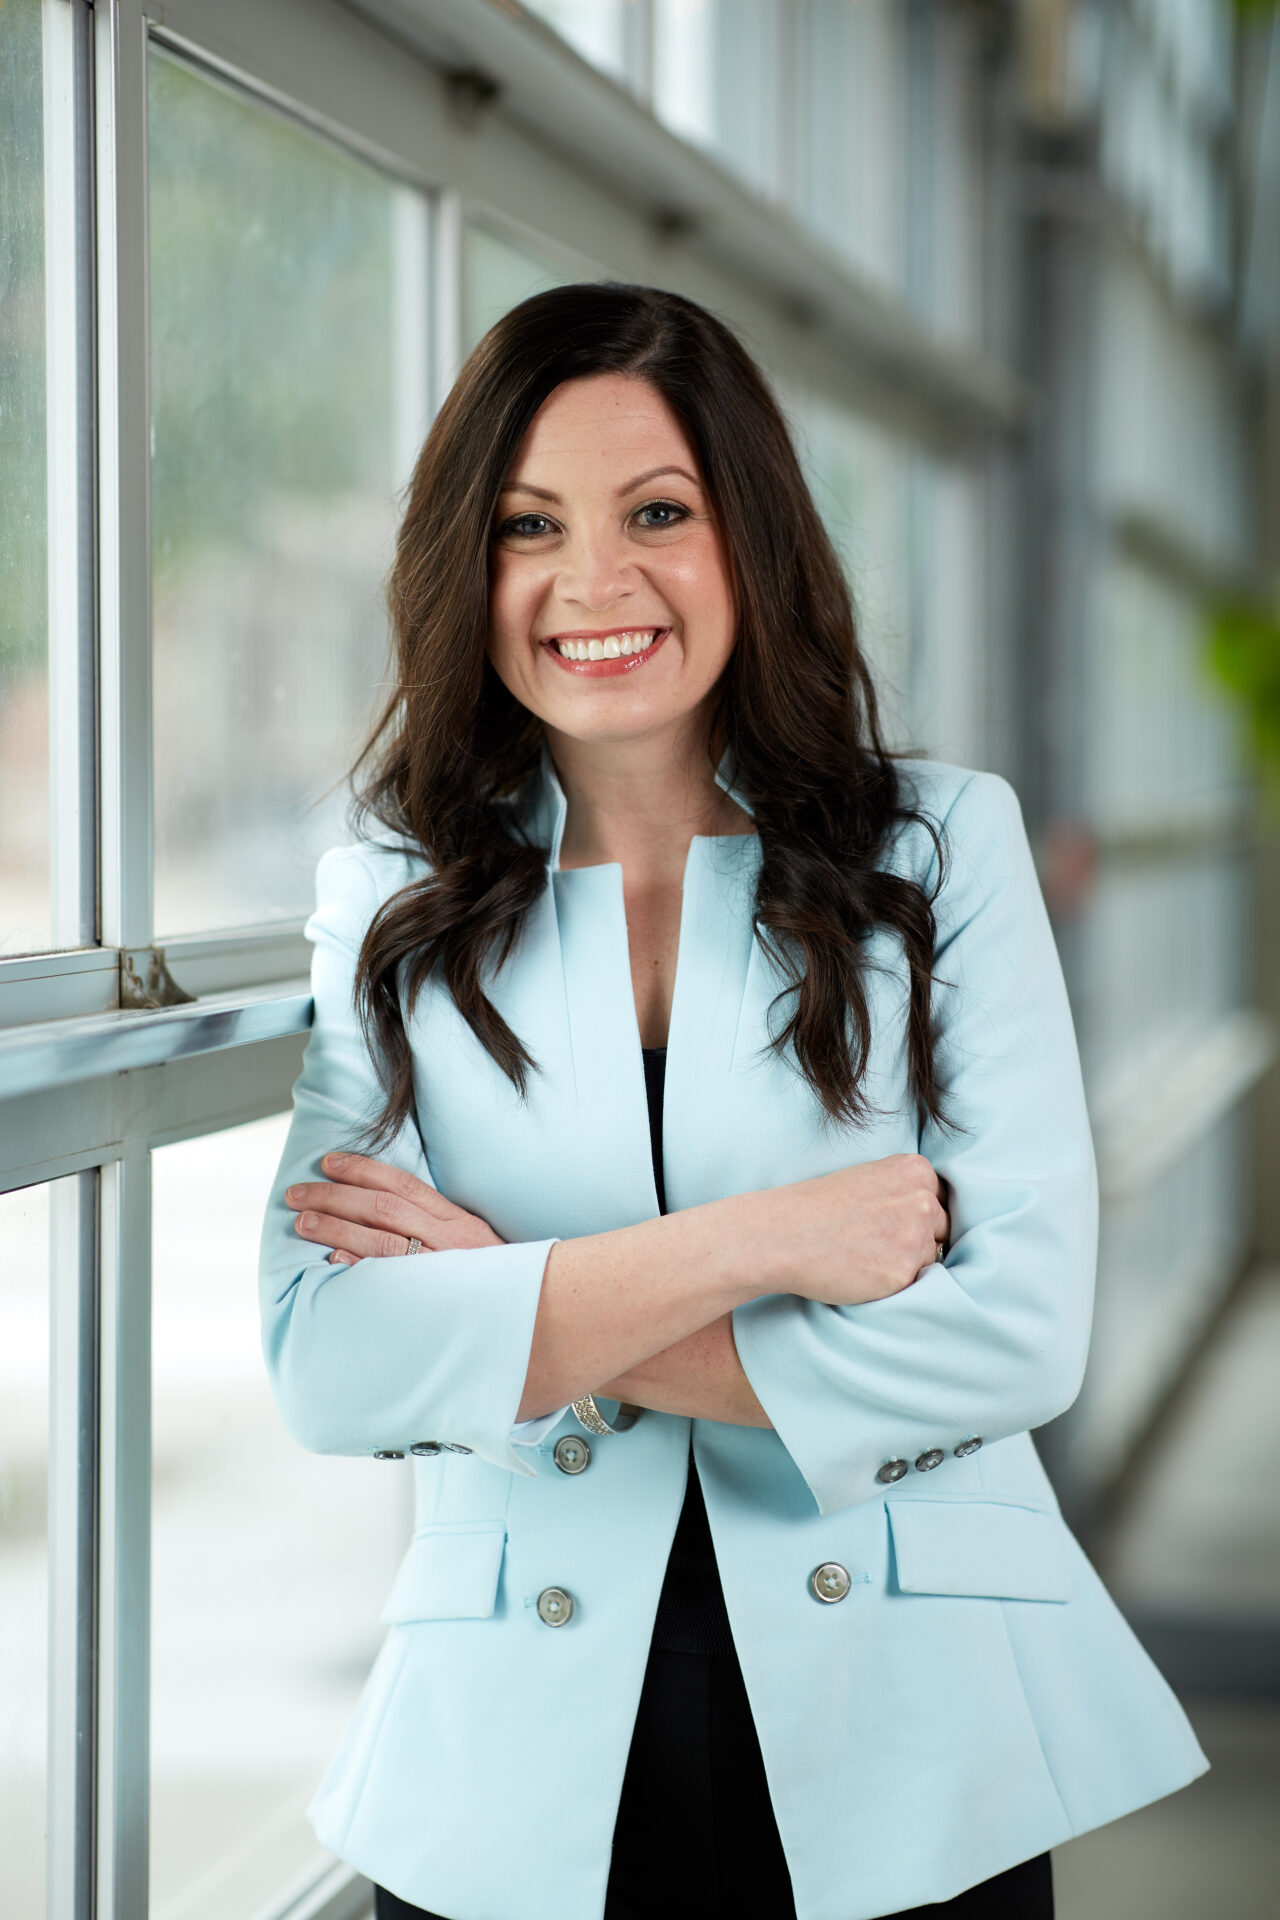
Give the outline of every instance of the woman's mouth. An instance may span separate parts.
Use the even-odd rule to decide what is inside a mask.
[[[540,643],[559,668],[581,676],[603,677],[635,671],[653,657],[671,630],[651,627],[643,629],[620,629],[590,634],[585,633],[557,636]]]

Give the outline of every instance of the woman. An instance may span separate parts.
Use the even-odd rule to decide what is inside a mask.
[[[885,754],[845,586],[772,397],[734,336],[698,306],[654,289],[589,284],[538,295],[507,315],[475,350],[433,427],[417,466],[390,584],[399,681],[371,741],[364,842],[324,856],[313,919],[315,1020],[263,1240],[264,1349],[280,1411],[298,1442],[318,1451],[416,1459],[416,1531],[382,1616],[389,1630],[352,1725],[309,1810],[321,1841],[374,1879],[383,1920],[630,1920],[703,1908],[837,1920],[929,1910],[1035,1920],[1052,1912],[1048,1849],[1189,1782],[1206,1764],[1186,1721],[1065,1527],[1028,1433],[1076,1397],[1086,1356],[1096,1235],[1095,1175],[1070,1015],[1015,798],[997,777]]]

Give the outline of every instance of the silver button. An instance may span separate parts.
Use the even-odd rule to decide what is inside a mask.
[[[903,1477],[909,1471],[908,1462],[904,1459],[898,1458],[885,1461],[878,1470],[875,1477],[879,1482],[887,1484],[895,1482]]]
[[[975,1435],[961,1441],[953,1450],[954,1457],[964,1457],[977,1451],[983,1444],[983,1440]]]
[[[373,1457],[380,1460],[400,1460],[405,1457],[402,1451],[388,1449],[375,1451]]]
[[[541,1619],[549,1626],[558,1627],[568,1623],[574,1611],[574,1601],[568,1593],[556,1587],[549,1587],[540,1593],[537,1600],[537,1610]]]
[[[473,1450],[466,1446],[456,1443],[443,1442],[439,1444],[444,1450],[463,1455],[467,1455],[471,1454]]]
[[[816,1567],[809,1577],[809,1588],[814,1597],[822,1602],[833,1603],[843,1600],[849,1593],[851,1585],[850,1575],[845,1567],[839,1563],[829,1562]]]
[[[922,1452],[916,1459],[914,1463],[917,1470],[924,1472],[934,1469],[943,1461],[945,1456],[942,1450],[935,1448]]]
[[[415,1443],[410,1447],[410,1453],[415,1456],[424,1457],[436,1457],[442,1449],[439,1441],[432,1440]]]
[[[591,1461],[591,1449],[588,1441],[582,1437],[567,1435],[558,1440],[553,1450],[554,1464],[565,1474],[576,1475],[586,1470]]]

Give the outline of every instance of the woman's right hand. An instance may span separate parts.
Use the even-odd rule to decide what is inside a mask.
[[[922,1269],[939,1258],[938,1243],[947,1244],[951,1230],[942,1181],[926,1157],[902,1153],[774,1189],[759,1190],[749,1196],[749,1227],[757,1258],[763,1255],[770,1291],[787,1292],[828,1304],[859,1304],[897,1294],[911,1284]]]

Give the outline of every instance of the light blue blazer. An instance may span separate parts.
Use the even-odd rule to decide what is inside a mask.
[[[263,1234],[261,1289],[265,1362],[286,1428],[309,1450],[372,1457],[447,1442],[414,1458],[417,1527],[382,1614],[387,1633],[348,1731],[308,1810],[321,1843],[410,1902],[459,1920],[601,1920],[623,1774],[692,1437],[724,1592],[801,1920],[865,1920],[936,1901],[1183,1786],[1208,1765],[1182,1712],[1065,1525],[1029,1434],[1075,1400],[1085,1366],[1095,1268],[1096,1177],[1068,1000],[1014,792],[999,777],[917,760],[902,768],[950,840],[950,871],[937,905],[942,1049],[957,1133],[917,1127],[905,1072],[906,973],[899,943],[883,933],[872,942],[870,1125],[831,1126],[795,1068],[763,1048],[778,977],[750,926],[758,837],[695,837],[687,858],[666,1074],[663,1171],[672,1210],[910,1150],[924,1152],[952,1186],[952,1250],[896,1297],[849,1307],[769,1295],[734,1310],[736,1346],[771,1430],[645,1412],[631,1431],[593,1440],[587,1471],[558,1470],[554,1442],[579,1428],[571,1411],[515,1432],[545,1260],[554,1240],[617,1228],[657,1214],[619,864],[559,870],[565,799],[546,751],[523,823],[549,852],[546,887],[512,956],[487,974],[488,992],[540,1065],[523,1104],[437,985],[427,987],[410,1026],[418,1113],[390,1156],[493,1225],[508,1245],[333,1265],[298,1238],[282,1195],[377,1106],[377,1080],[352,1011],[353,964],[377,905],[424,871],[421,856],[376,843],[334,849],[320,861],[313,939],[315,1018]],[[891,861],[927,883],[934,849],[918,827],[900,834]],[[815,1599],[809,1575],[827,1561],[849,1573],[844,1599]],[[553,1586],[574,1599],[567,1624],[548,1626],[536,1603]]]

